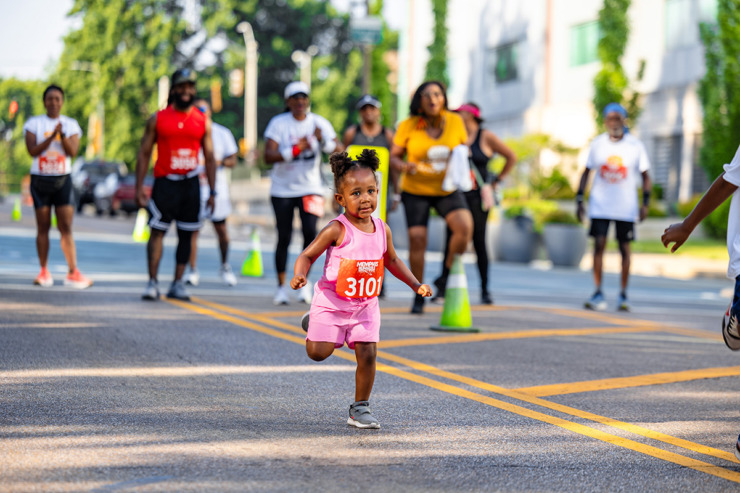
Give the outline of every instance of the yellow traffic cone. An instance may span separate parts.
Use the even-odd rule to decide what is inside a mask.
[[[20,199],[16,199],[12,210],[12,215],[11,213],[12,220],[17,222],[21,220],[22,216],[21,202]]]
[[[147,210],[144,208],[140,208],[138,211],[132,236],[134,242],[140,243],[144,243],[148,242],[150,235],[150,228],[148,224],[148,219],[149,219]]]
[[[250,235],[250,240],[251,244],[242,266],[241,272],[242,276],[261,277],[263,274],[263,269],[260,244],[258,232],[256,227],[254,227]]]
[[[457,254],[454,258],[452,267],[446,285],[443,310],[439,325],[430,327],[431,330],[439,331],[458,332],[479,332],[479,329],[472,327],[472,320],[467,285],[467,281],[464,270],[461,256]]]

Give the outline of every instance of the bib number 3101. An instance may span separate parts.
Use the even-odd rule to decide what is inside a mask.
[[[382,286],[383,276],[383,260],[355,260],[346,258],[341,260],[339,271],[337,279],[336,292],[341,296],[352,298],[362,298],[375,297],[379,295]]]

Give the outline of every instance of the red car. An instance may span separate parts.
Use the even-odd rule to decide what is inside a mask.
[[[119,186],[112,198],[112,213],[115,214],[120,211],[124,212],[128,215],[132,214],[138,210],[136,203],[135,191],[136,177],[133,173],[121,179]],[[154,179],[151,175],[145,177],[143,187],[148,199],[150,197]]]

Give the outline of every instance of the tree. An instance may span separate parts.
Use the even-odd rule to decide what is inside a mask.
[[[640,94],[630,86],[630,82],[621,64],[621,59],[624,53],[629,37],[630,26],[627,13],[632,0],[604,0],[604,4],[598,15],[598,20],[601,38],[598,43],[598,57],[601,62],[602,67],[595,77],[594,82],[595,91],[593,100],[594,108],[599,128],[603,128],[603,119],[602,110],[608,103],[615,102],[622,104],[626,109],[631,119],[636,121],[641,111],[639,100]],[[635,80],[641,80],[645,66],[642,60]]]
[[[26,120],[32,116],[44,113],[42,96],[45,85],[40,81],[24,81],[11,78],[4,80],[0,79],[0,196],[10,191],[18,191],[18,187],[23,176],[29,172],[32,159],[27,151],[23,134],[23,126]],[[9,109],[12,101],[16,101],[18,105],[17,111],[11,115]]]
[[[430,58],[427,64],[425,76],[426,80],[437,80],[443,82],[448,88],[449,84],[449,77],[447,71],[447,28],[446,24],[447,12],[447,0],[432,0],[432,5],[434,17],[434,35],[432,43],[427,47],[430,54]]]
[[[699,84],[699,98],[703,107],[703,132],[699,158],[700,164],[712,180],[723,171],[723,165],[731,160],[738,146],[738,135],[740,135],[740,102],[734,96],[740,93],[740,21],[740,0],[717,0],[717,23],[702,23],[699,28],[705,49],[706,74]],[[717,237],[725,237],[729,212],[729,200],[712,213],[705,222],[709,233]]]

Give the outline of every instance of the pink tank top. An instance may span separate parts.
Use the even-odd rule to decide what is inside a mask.
[[[367,233],[356,229],[343,214],[334,219],[344,225],[345,232],[342,244],[336,247],[331,246],[327,249],[323,274],[316,286],[314,302],[326,307],[343,309],[350,306],[371,301],[376,302],[384,277],[383,259],[387,245],[385,225],[381,219],[373,217],[375,232]]]

